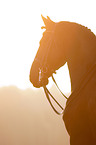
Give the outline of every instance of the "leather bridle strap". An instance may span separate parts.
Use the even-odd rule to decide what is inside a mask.
[[[55,112],[55,113],[59,115],[63,114],[64,110],[64,109],[60,104],[53,96],[47,88],[46,86],[43,86],[44,91],[46,95],[47,99],[50,104],[52,108]],[[54,101],[58,106],[59,106],[62,111],[60,112],[57,111],[53,105],[51,101],[50,96]],[[55,84],[60,92],[63,96],[64,97],[67,99],[68,99],[62,92],[59,88],[52,74],[52,79]]]
[[[64,98],[68,99],[66,95],[61,91],[56,82],[52,74],[52,79],[58,89]]]
[[[47,99],[50,104],[52,108],[55,112],[55,113],[59,115],[63,114],[64,109],[53,96],[49,91],[45,85],[43,88],[46,95]],[[60,107],[62,111],[60,112],[57,111],[53,105],[50,99],[50,97],[54,100],[56,104]]]

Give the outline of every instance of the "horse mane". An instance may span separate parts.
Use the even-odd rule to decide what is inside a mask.
[[[96,35],[91,31],[92,30],[87,27],[83,25],[79,24],[80,26],[80,28],[81,26],[83,30],[92,35],[96,37]]]
[[[78,26],[79,29],[80,27],[80,32],[82,29],[82,33],[83,32],[88,35],[90,36],[88,37],[92,37],[96,38],[96,35],[91,31],[92,30],[87,27],[83,25],[78,23],[73,22],[72,21],[73,25]]]

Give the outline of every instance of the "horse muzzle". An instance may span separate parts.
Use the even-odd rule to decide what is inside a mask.
[[[47,85],[48,83],[48,77],[44,74],[46,74],[38,65],[37,63],[33,63],[30,71],[30,78],[29,78],[31,83],[32,83],[34,87],[39,88]]]

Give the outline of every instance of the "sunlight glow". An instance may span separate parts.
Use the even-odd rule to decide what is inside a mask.
[[[52,20],[57,22],[62,20],[73,21],[84,25],[90,28],[95,34],[96,32],[96,23],[95,16],[96,12],[95,5],[95,1],[87,1],[82,0],[78,2],[77,0],[72,0],[74,1],[68,0],[58,0],[60,1],[52,0],[46,0],[48,1],[40,0],[41,1],[34,0],[36,1],[28,0],[15,0],[17,1],[9,0],[4,0],[0,1],[0,54],[0,86],[15,85],[18,87],[23,89],[26,88],[32,87],[31,83],[29,81],[29,73],[32,62],[35,56],[37,50],[39,46],[39,42],[42,36],[42,32],[41,27],[43,23],[41,19],[41,13],[45,16],[49,16]],[[66,68],[63,76],[67,76],[64,80],[66,79],[66,85],[64,86],[65,80],[64,82],[62,81],[63,75],[63,74],[59,76],[59,72],[57,79],[60,87],[65,87],[64,91],[70,92],[70,81],[67,69],[67,67],[64,68]]]

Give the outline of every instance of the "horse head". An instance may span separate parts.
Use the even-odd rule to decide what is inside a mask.
[[[63,54],[65,54],[65,53],[62,47],[65,46],[61,43],[64,43],[62,39],[62,26],[60,30],[60,28],[59,23],[56,23],[52,21],[49,17],[46,18],[42,16],[43,21],[45,25],[46,26],[40,28],[45,28],[45,33],[44,31],[43,36],[40,42],[40,45],[34,60],[31,67],[30,74],[30,80],[33,85],[34,86],[38,88],[44,86],[48,84],[48,79],[55,71],[56,70],[60,67],[66,62],[64,58],[65,58]]]

